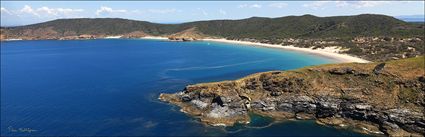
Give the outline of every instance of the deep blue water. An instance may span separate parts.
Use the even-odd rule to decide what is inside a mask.
[[[173,93],[182,89],[187,85],[195,83],[237,79],[252,73],[273,70],[287,70],[312,65],[336,62],[335,61],[321,57],[282,50],[208,42],[174,42],[154,40],[85,40],[61,41],[48,40],[44,41],[18,41],[1,43],[1,135],[67,135],[90,136],[94,135],[131,136],[156,135],[160,136],[177,135],[228,135],[232,136],[243,135],[258,136],[275,135],[331,135],[335,136],[360,135],[346,130],[341,130],[330,127],[320,126],[311,121],[294,121],[270,125],[271,119],[253,116],[253,122],[249,125],[237,125],[233,127],[212,127],[201,124],[196,119],[179,112],[179,108],[160,102],[157,98],[161,92]],[[36,130],[29,133],[24,129]]]

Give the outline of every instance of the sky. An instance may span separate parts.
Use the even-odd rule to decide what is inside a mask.
[[[226,19],[241,19],[255,16],[264,17],[279,17],[293,15],[298,15],[311,14],[317,16],[330,16],[353,15],[369,13],[374,14],[381,14],[393,16],[416,15],[423,15],[425,11],[424,8],[424,1],[126,1],[122,2],[114,1],[1,1],[1,26],[12,26],[32,24],[62,18],[122,18],[147,21],[159,23],[178,23],[203,20]]]

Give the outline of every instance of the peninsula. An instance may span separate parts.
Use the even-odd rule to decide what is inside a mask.
[[[278,120],[301,119],[316,119],[318,123],[342,127],[342,128],[353,127],[361,132],[373,134],[384,134],[394,136],[420,136],[425,134],[424,115],[425,75],[424,56],[419,57],[392,61],[381,63],[353,63],[324,65],[309,67],[288,71],[273,71],[254,74],[234,81],[228,81],[190,85],[181,91],[173,94],[161,94],[159,99],[181,107],[181,111],[198,118],[205,123],[218,126],[229,126],[238,123],[250,123],[249,113],[255,113]]]

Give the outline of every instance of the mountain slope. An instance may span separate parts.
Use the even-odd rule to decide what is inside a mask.
[[[35,32],[26,33],[26,32],[49,28],[57,33],[56,37],[87,34],[94,35],[117,35],[124,34],[136,31],[142,31],[146,33],[153,34],[159,34],[168,33],[163,31],[163,28],[172,28],[168,30],[172,30],[173,26],[169,27],[161,24],[156,24],[148,22],[131,20],[115,18],[103,18],[91,19],[84,18],[80,19],[60,19],[52,21],[36,24],[24,26],[8,28],[4,29],[8,32],[5,34],[12,36],[32,36],[38,34]]]
[[[8,37],[29,36],[39,35],[34,32],[28,33],[28,30],[33,30],[50,28],[50,31],[55,31],[57,37],[69,35],[79,35],[83,34],[100,35],[119,35],[129,33],[135,31],[142,31],[151,35],[164,35],[178,32],[195,27],[201,32],[206,35],[230,38],[245,38],[264,39],[310,37],[345,37],[368,36],[397,36],[401,35],[412,36],[422,35],[423,29],[417,28],[421,26],[407,23],[389,16],[380,15],[362,14],[364,15],[350,16],[326,17],[316,17],[311,15],[297,16],[291,16],[276,18],[265,18],[255,17],[239,20],[222,20],[202,21],[179,24],[159,24],[141,21],[113,18],[81,19],[62,19],[36,24],[16,27],[4,28]]]
[[[195,26],[199,28],[199,30],[206,34],[216,36],[240,38],[254,38],[259,39],[286,38],[290,37],[294,38],[303,37],[344,37],[367,36],[388,36],[411,35],[421,35],[423,31],[419,27],[388,16],[365,14],[364,15],[350,16],[326,17],[316,17],[311,15],[297,16],[292,16],[277,18],[262,18],[256,17],[240,20],[219,20],[195,22],[184,24],[183,25]]]

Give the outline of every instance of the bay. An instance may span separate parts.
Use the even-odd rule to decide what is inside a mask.
[[[272,135],[287,136],[307,135],[320,136],[356,136],[360,135],[347,130],[342,130],[317,124],[312,121],[293,121],[274,124],[270,124],[270,118],[257,117],[248,125],[237,125],[233,127],[215,127],[204,125],[197,120],[179,111],[180,108],[161,102],[157,98],[160,93],[172,93],[183,89],[186,85],[207,82],[237,79],[253,73],[275,70],[289,70],[312,65],[335,63],[336,61],[328,58],[297,52],[251,46],[201,41],[193,42],[174,42],[158,40],[101,39],[97,40],[75,40],[65,41],[49,40],[1,42],[1,135],[68,136],[174,136],[178,135],[201,136],[209,135],[214,136],[265,136]]]

